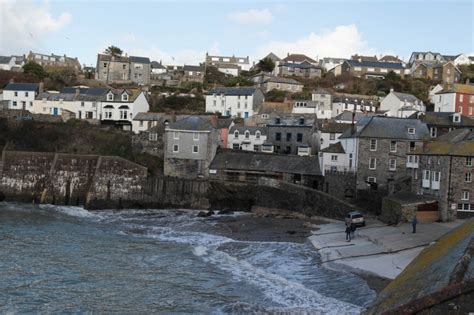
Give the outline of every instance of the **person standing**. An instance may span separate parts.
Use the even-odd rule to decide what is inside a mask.
[[[349,225],[346,225],[346,231],[345,229],[346,237],[346,241],[349,242],[351,241],[351,229]]]
[[[416,233],[416,226],[418,222],[417,219],[416,215],[414,215],[411,224],[412,222],[412,226],[413,230],[412,233]]]
[[[352,240],[355,237],[356,225],[355,223],[351,223],[349,227],[350,227],[351,237]]]

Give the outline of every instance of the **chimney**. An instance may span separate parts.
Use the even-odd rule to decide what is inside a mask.
[[[39,85],[39,94],[42,94],[44,90],[44,82],[40,82]]]
[[[352,113],[351,131],[352,134],[354,134],[355,130],[355,108],[354,111]]]
[[[287,56],[288,58],[290,54],[288,53],[290,52],[287,52]]]
[[[75,95],[76,97],[79,96],[80,92],[80,88],[78,87],[76,87],[75,91]]]

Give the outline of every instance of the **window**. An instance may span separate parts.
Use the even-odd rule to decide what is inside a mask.
[[[174,153],[179,152],[179,145],[175,144],[173,146],[173,151]]]
[[[463,203],[459,203],[457,209],[459,211],[474,211],[474,204]]]
[[[292,133],[286,133],[286,140],[287,142],[291,141],[292,137]]]
[[[330,140],[335,140],[335,133],[330,133]]]
[[[467,166],[471,167],[472,165],[472,157],[466,157],[466,166]]]
[[[371,139],[370,142],[370,151],[376,151],[377,149],[377,140],[375,139]]]
[[[12,106],[16,107],[17,105],[17,101],[13,101],[12,104]]]
[[[143,127],[143,121],[139,121],[139,127]]]
[[[463,94],[459,94],[459,101],[462,102],[463,100]]]
[[[297,133],[297,142],[302,142],[303,140],[303,134],[299,133]]]
[[[391,171],[395,171],[396,169],[396,159],[389,159],[389,170]]]
[[[114,94],[110,93],[108,94],[107,95],[107,100],[109,101],[113,101],[113,95]]]
[[[471,182],[472,180],[472,174],[471,172],[467,172],[465,175],[465,182]]]
[[[216,104],[216,100],[213,100],[213,105],[215,108]]]
[[[331,161],[337,161],[338,160],[338,156],[336,155],[331,155]]]
[[[197,132],[193,133],[193,140],[195,141],[199,141],[199,133],[195,133]]]
[[[425,188],[430,188],[430,177],[431,173],[430,170],[423,170],[422,187]]]
[[[281,141],[281,133],[279,132],[278,131],[275,135],[275,140],[277,141]]]
[[[408,128],[408,134],[415,134],[415,128]]]
[[[84,107],[85,106],[85,102],[82,101],[81,103],[81,107]]]
[[[432,171],[431,174],[432,178],[431,183],[431,188],[437,190],[439,190],[440,186],[440,175],[441,173],[436,171]]]
[[[18,96],[18,92],[16,90],[14,93],[15,98],[16,97]]]
[[[436,138],[437,134],[437,128],[435,127],[431,127],[430,130],[430,135],[432,138]]]
[[[199,146],[197,145],[193,145],[193,153],[198,153],[199,151]]]
[[[126,120],[128,115],[128,111],[126,110],[120,110],[120,119],[122,120]]]
[[[123,95],[122,93],[122,101],[128,101],[128,94],[124,93]]]
[[[156,133],[149,133],[149,141],[157,141],[158,139],[158,134]]]
[[[234,133],[234,137],[236,140],[239,136],[239,131],[235,131]]]
[[[124,70],[126,69],[126,64],[124,64],[122,65]]]
[[[178,140],[179,140],[179,132],[175,131],[174,131],[173,135],[173,139]]]
[[[416,143],[412,141],[411,143],[410,141],[410,151],[414,151],[416,147]]]
[[[462,191],[461,200],[469,200],[470,196],[470,195],[469,191]]]
[[[376,158],[371,157],[370,159],[369,157],[369,169],[374,170],[376,169]]]
[[[25,92],[25,97],[28,97],[29,93],[27,92]]]
[[[32,107],[33,106],[33,102],[29,102],[29,106]]]
[[[245,139],[249,139],[250,137],[250,132],[249,131],[245,131]]]
[[[458,106],[458,111],[461,115],[463,112],[463,107],[462,106]]]
[[[234,150],[239,150],[240,149],[240,145],[238,143],[234,143],[232,147]]]
[[[260,139],[261,133],[260,131],[256,131],[255,135],[256,139]]]
[[[367,182],[370,183],[376,183],[376,177],[367,177]],[[367,186],[370,186],[370,184],[367,184]]]
[[[397,141],[391,141],[390,144],[390,152],[396,152],[397,150]]]
[[[107,63],[103,63],[103,67],[107,67]]]

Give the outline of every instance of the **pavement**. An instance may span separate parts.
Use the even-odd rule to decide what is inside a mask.
[[[313,232],[309,239],[319,252],[321,257],[322,263],[329,267],[336,268],[343,265],[349,269],[355,269],[391,279],[395,278],[424,248],[437,240],[442,236],[465,221],[459,220],[447,223],[417,223],[417,233],[412,233],[412,225],[407,223],[396,226],[388,226],[376,219],[366,219],[366,227],[357,228],[355,236],[349,243],[345,239],[345,224],[342,220],[318,226],[319,230]]]

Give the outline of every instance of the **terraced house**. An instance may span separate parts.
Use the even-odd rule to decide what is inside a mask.
[[[405,74],[405,66],[401,63],[388,62],[372,61],[365,61],[360,59],[358,60],[346,60],[342,65],[342,74],[347,73],[351,75],[363,78],[384,78],[388,73],[392,71],[399,75],[403,78]]]
[[[128,57],[127,55],[123,56],[115,56],[104,54],[98,54],[96,69],[96,80],[108,83],[128,83],[132,82],[141,85],[148,85],[150,82],[151,64],[149,58],[145,57],[132,56]]]
[[[225,116],[248,118],[252,116],[257,112],[259,107],[264,101],[264,96],[262,92],[259,88],[251,87],[223,87],[221,88],[214,88],[207,92],[206,97],[206,112],[211,113],[220,113]]]

